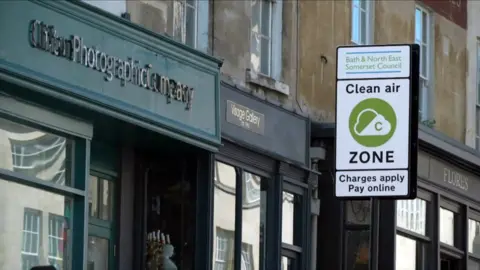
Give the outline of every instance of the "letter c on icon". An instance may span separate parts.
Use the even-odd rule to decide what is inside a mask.
[[[376,124],[375,122],[375,129],[378,131],[382,130],[382,123],[381,122],[377,122]]]

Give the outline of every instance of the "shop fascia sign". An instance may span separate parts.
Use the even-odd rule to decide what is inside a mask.
[[[337,48],[336,130],[335,144],[336,154],[335,188],[337,197],[348,199],[360,199],[376,197],[397,199],[416,198],[417,180],[418,101],[419,67],[419,45],[347,46]]]
[[[65,58],[71,61],[100,72],[104,74],[104,79],[109,82],[116,78],[120,81],[122,86],[128,83],[159,93],[165,96],[168,104],[173,100],[185,103],[187,111],[191,108],[195,89],[165,76],[160,75],[152,70],[152,64],[148,64],[142,67],[139,62],[131,58],[126,60],[106,53],[92,46],[89,47],[84,44],[84,39],[76,35],[65,37],[58,36],[56,29],[53,25],[48,25],[41,21],[37,20],[31,20],[29,26],[29,42],[32,47],[48,52],[56,56]]]

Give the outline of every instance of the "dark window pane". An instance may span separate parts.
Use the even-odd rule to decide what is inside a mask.
[[[39,179],[57,184],[71,186],[71,182],[70,171],[71,165],[69,161],[72,146],[72,142],[65,138],[22,125],[16,123],[5,119],[0,118],[0,152],[3,160],[0,164],[0,168],[8,170]]]
[[[213,262],[214,270],[233,269],[234,251],[233,253],[234,243],[235,217],[235,205],[236,183],[237,176],[235,168],[229,165],[215,161],[214,197],[214,221]]]
[[[362,231],[346,231],[346,252],[345,250],[346,258],[346,270],[369,270],[369,249],[370,231],[366,230]]]
[[[262,181],[266,181],[261,177],[251,173],[245,172],[242,178],[243,189],[242,224],[242,245],[246,245],[251,247],[252,252],[254,259],[250,261],[251,269],[265,269],[264,264],[264,260],[265,256],[264,252],[266,216],[266,191],[262,190]]]
[[[370,224],[370,201],[368,200],[359,201],[361,200],[356,200],[354,201],[346,201],[345,203],[346,215],[346,223],[348,224],[365,225]]]

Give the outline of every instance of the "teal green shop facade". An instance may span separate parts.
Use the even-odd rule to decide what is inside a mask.
[[[126,20],[109,15],[81,3],[66,1],[1,1],[0,7],[0,153],[0,238],[6,239],[0,249],[0,269],[26,269],[38,265],[54,265],[59,269],[144,269],[146,265],[146,244],[152,233],[160,230],[170,237],[181,269],[211,269],[211,240],[211,220],[201,216],[210,216],[212,191],[213,156],[221,142],[220,122],[219,73],[221,61],[162,36],[152,33]],[[162,202],[168,195],[151,196],[151,190],[167,190],[167,186],[157,186],[158,178],[178,178],[190,188],[177,196],[193,195],[197,203],[189,205]],[[190,222],[194,228],[173,229],[169,222],[177,206],[181,217],[179,228]],[[154,205],[152,198],[159,201]]]

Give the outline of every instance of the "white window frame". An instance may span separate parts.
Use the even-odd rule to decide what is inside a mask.
[[[174,0],[172,3],[171,16],[172,24],[171,22],[172,29],[171,29],[174,39],[191,47],[204,52],[208,52],[209,34],[209,1],[205,0],[194,0],[190,1],[186,0]],[[176,14],[179,7],[183,9],[182,14],[181,25],[176,26],[177,21],[174,18],[174,14]],[[193,18],[187,18],[188,14],[187,9],[193,9]],[[194,22],[191,29],[187,29],[187,21],[191,20]],[[191,36],[192,43],[187,45],[187,36]],[[177,35],[175,29],[180,26],[180,36]]]
[[[48,235],[49,249],[48,256],[49,264],[60,267],[63,265],[63,257],[58,255],[63,254],[63,249],[61,252],[58,248],[62,242],[62,248],[64,245],[63,232],[64,220],[61,216],[50,214],[49,216]],[[60,232],[60,235],[57,235],[58,232]],[[55,243],[55,245],[52,244]]]
[[[250,67],[253,72],[272,78],[279,81],[281,77],[282,61],[282,32],[283,0],[251,0],[252,14],[251,18],[250,41],[250,50],[251,54],[250,61]],[[263,1],[269,2],[270,15],[269,26],[269,35],[267,36],[260,32],[263,26],[254,27],[255,22],[253,20],[254,18],[253,13],[255,12],[254,8],[254,4]],[[261,48],[261,42],[254,42],[253,38],[268,40],[268,56],[261,55],[261,49],[259,49],[259,56],[253,53],[259,48]],[[268,57],[266,70],[262,70],[262,57]],[[261,15],[263,10],[260,10],[260,22],[263,23]],[[261,8],[263,5],[257,5]]]
[[[111,13],[117,16],[122,16],[122,14],[126,13],[127,9],[127,0],[81,0],[91,5],[103,10]]]
[[[228,246],[229,242],[228,238],[219,236],[217,234],[216,239],[216,243],[215,264],[215,270],[222,270],[226,269],[227,260],[228,252]]]
[[[39,254],[41,238],[41,212],[35,210],[25,209],[24,212],[24,221],[22,231],[22,247],[21,251],[22,259],[22,269],[25,269],[25,266],[23,266],[24,261],[23,257],[29,257],[39,259]],[[27,240],[26,242],[26,237],[30,237],[32,240],[34,237],[37,239],[36,246],[26,246]],[[29,230],[28,231],[28,227],[33,227],[33,223],[36,223],[37,227],[37,231]],[[31,265],[31,267],[36,265]],[[31,224],[28,223],[31,222]],[[32,243],[32,241],[29,242]]]
[[[415,21],[414,42],[420,45],[420,66],[419,97],[420,101],[419,106],[419,120],[422,121],[428,120],[430,115],[429,108],[433,82],[433,43],[432,12],[429,10],[419,5],[415,5]],[[417,37],[417,10],[421,11],[422,16],[420,19],[422,23],[422,32],[420,35],[420,41]],[[423,33],[424,29],[426,32],[426,40],[423,40]],[[426,25],[423,24],[423,16],[426,16]],[[426,54],[426,58],[425,63],[423,63],[423,54]],[[422,72],[423,66],[426,63],[424,75]]]
[[[480,150],[480,116],[479,118],[480,112],[480,101],[479,103],[480,97],[480,40],[477,39],[476,58],[476,88],[475,115],[475,144],[476,150]]]
[[[374,17],[374,13],[375,1],[367,0],[352,0],[351,29],[351,39],[352,43],[359,45],[368,45],[373,43],[373,35]],[[365,2],[365,8],[361,8],[360,2]],[[362,13],[366,14],[365,15],[365,21],[362,22]],[[358,39],[356,39],[354,33],[354,32],[358,31]],[[365,34],[365,40],[361,40],[363,31]],[[354,19],[357,17],[357,20]]]

